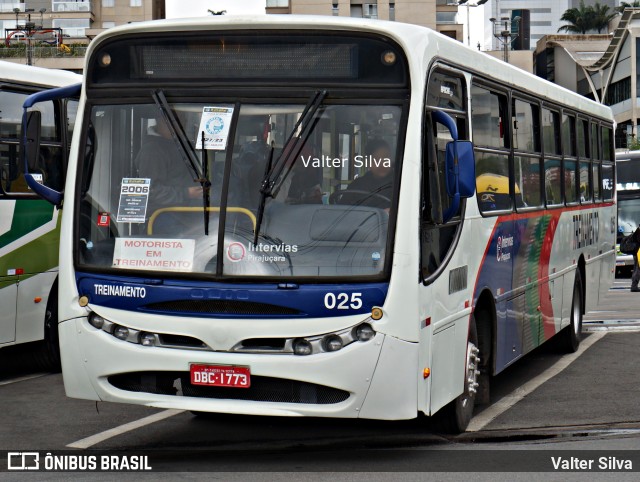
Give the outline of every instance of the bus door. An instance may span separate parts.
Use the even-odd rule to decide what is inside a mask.
[[[464,387],[459,373],[464,373],[464,356],[469,326],[469,314],[463,311],[465,300],[470,300],[472,285],[470,278],[469,260],[460,241],[466,202],[462,202],[457,211],[448,219],[445,213],[450,214],[453,203],[446,190],[445,145],[453,139],[448,128],[436,121],[431,113],[434,109],[444,112],[455,120],[460,141],[468,139],[465,79],[462,74],[443,66],[431,72],[427,81],[427,105],[424,126],[422,180],[422,205],[420,234],[421,258],[420,314],[421,318],[420,344],[425,346],[419,352],[425,359],[420,361],[420,366],[430,366],[432,375],[425,379],[425,386],[419,388],[419,397],[429,396],[429,400],[419,398],[419,407],[428,407],[432,414],[450,401],[452,394],[461,393]]]
[[[0,308],[0,344],[15,341],[15,335],[16,309],[16,304],[18,285],[18,276],[14,267],[11,266],[12,258],[9,254],[3,254],[11,236],[11,226],[13,222],[13,209],[16,201],[5,199],[4,194],[0,194]]]
[[[0,344],[11,342],[15,340],[16,303],[17,295],[17,276],[0,276],[0,304],[3,308],[0,311]]]

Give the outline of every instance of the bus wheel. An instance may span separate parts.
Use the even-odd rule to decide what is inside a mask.
[[[59,372],[61,367],[58,332],[58,316],[57,293],[56,289],[51,291],[45,315],[44,326],[44,339],[39,350],[35,353],[35,360],[37,364],[41,369],[54,372]]]
[[[478,380],[480,372],[479,368],[480,364],[477,329],[474,319],[472,317],[468,338],[465,363],[465,370],[464,389],[463,393],[445,407],[435,416],[436,428],[441,431],[448,433],[461,433],[465,431],[473,415],[476,396],[479,386]]]
[[[573,291],[570,318],[570,324],[559,333],[559,344],[560,348],[563,352],[570,353],[576,352],[579,346],[581,340],[582,324],[582,312],[583,300],[582,281],[580,271],[576,270],[576,274]]]

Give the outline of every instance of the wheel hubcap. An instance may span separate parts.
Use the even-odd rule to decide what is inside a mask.
[[[478,368],[480,363],[479,350],[473,342],[468,342],[467,351],[466,376],[467,391],[470,397],[474,397],[479,386],[478,379],[480,372]]]

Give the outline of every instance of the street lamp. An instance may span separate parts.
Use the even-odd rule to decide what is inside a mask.
[[[504,48],[504,60],[507,64],[509,60],[508,51],[509,44],[518,37],[518,33],[512,33],[511,25],[514,21],[517,27],[522,17],[516,16],[512,20],[508,17],[501,17],[500,22],[495,18],[489,18],[493,25],[493,36],[503,44]],[[519,30],[516,27],[516,32]]]
[[[475,3],[471,3],[467,0],[457,0],[457,5],[458,7],[462,6],[466,6],[467,22],[467,42],[468,46],[471,46],[470,39],[470,8],[477,7],[484,5],[489,0],[479,0]]]

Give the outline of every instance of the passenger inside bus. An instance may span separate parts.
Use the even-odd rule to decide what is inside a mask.
[[[322,169],[312,166],[311,158],[320,156],[316,149],[307,142],[303,147],[292,168],[291,174],[291,180],[288,191],[286,202],[290,204],[318,204],[322,203],[322,190],[321,186],[322,180]]]
[[[202,197],[202,186],[194,179],[195,175],[182,160],[181,155],[171,136],[170,130],[164,120],[158,118],[153,132],[142,146],[134,162],[138,169],[139,177],[151,179],[148,213],[150,215],[157,209],[178,206],[192,206],[201,205]]]

